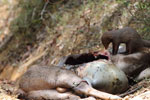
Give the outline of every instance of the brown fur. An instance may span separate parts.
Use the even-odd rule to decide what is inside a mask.
[[[69,99],[74,100],[71,98],[75,98],[75,100],[78,100],[79,98],[80,97],[76,96],[69,92],[70,93],[60,93],[57,91],[58,87],[64,88],[71,89],[77,93],[82,94],[89,95],[100,98],[104,99],[115,100],[120,100],[120,97],[103,92],[99,91],[95,89],[90,86],[74,73],[71,71],[59,68],[56,66],[44,66],[34,65],[36,66],[32,66],[22,77],[19,83],[19,86],[21,90],[23,90],[29,99],[63,99]]]
[[[127,76],[134,77],[138,76],[141,72],[150,66],[150,53],[143,53],[139,52],[137,53],[126,55],[120,54],[114,55],[111,57],[110,57],[112,62],[119,68],[125,72]]]
[[[140,35],[138,33],[135,29],[128,27],[126,27],[121,29],[109,31],[104,33],[102,36],[101,41],[102,39],[102,43],[106,49],[107,49],[110,43],[112,42],[113,48],[113,53],[114,55],[117,54],[119,45],[121,44],[119,43],[125,43],[126,45],[126,53],[130,54],[135,52],[142,51],[140,50],[144,48],[142,47],[150,47],[150,41],[145,40],[141,39]]]

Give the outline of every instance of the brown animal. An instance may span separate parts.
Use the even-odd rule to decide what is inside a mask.
[[[20,89],[21,89],[28,98],[29,99],[33,99],[37,100],[44,99],[69,99],[73,100],[73,98],[76,100],[80,99],[79,98],[79,97],[69,92],[64,93],[60,93],[59,91],[56,90],[62,90],[57,88],[64,88],[71,89],[76,93],[80,94],[89,95],[100,98],[110,100],[120,100],[121,98],[117,96],[103,92],[94,89],[90,86],[84,81],[74,73],[71,71],[59,68],[56,66],[42,66],[36,65],[34,66],[33,66],[29,69],[27,71],[21,78],[19,84]]]
[[[126,76],[123,71],[122,71],[114,66],[110,61],[108,61],[110,55],[108,51],[106,49],[104,52],[104,50],[100,52],[95,52],[91,54],[92,53],[84,53],[76,55],[69,55],[62,58],[58,64],[58,66],[62,67],[66,69],[68,69],[74,72],[80,77],[87,81],[92,87],[98,90],[110,93],[121,93],[127,90],[128,88],[128,80]]]
[[[133,77],[133,78],[138,76],[141,72],[150,66],[150,53],[146,53],[139,52],[135,53],[127,55],[120,54],[114,55],[110,57],[112,62],[119,68],[124,71],[127,76],[132,77]]]
[[[104,33],[102,36],[101,41],[102,39],[102,43],[104,46],[106,50],[111,42],[112,42],[113,48],[113,55],[117,54],[119,45],[121,44],[119,43],[125,43],[126,45],[126,53],[130,54],[135,52],[142,51],[140,50],[144,48],[142,47],[150,47],[150,41],[145,40],[141,39],[140,35],[138,33],[135,29],[128,27],[126,27],[121,29],[109,31]]]

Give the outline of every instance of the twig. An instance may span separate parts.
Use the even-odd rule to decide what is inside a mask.
[[[128,91],[124,93],[119,95],[121,97],[125,97],[125,96],[133,93],[142,88],[142,86],[141,86],[139,87],[138,87],[132,90],[128,90]]]
[[[4,42],[0,43],[0,53],[4,50],[2,49],[6,49],[5,48],[9,42],[9,40],[10,42],[13,36],[13,34],[9,34],[11,35],[6,36],[3,41]]]
[[[56,4],[64,1],[65,0],[61,0],[55,3],[53,3],[48,0],[46,0],[46,3],[45,3],[43,8],[41,12],[41,18],[39,19],[43,20],[43,16],[46,11],[47,10],[45,10],[48,4]]]
[[[33,9],[31,20],[32,19],[33,20],[35,16],[35,14],[36,8]]]
[[[46,3],[45,3],[43,8],[41,12],[41,20],[43,20],[43,18],[44,12],[47,10],[45,10],[48,4],[49,4],[49,0],[47,0]]]

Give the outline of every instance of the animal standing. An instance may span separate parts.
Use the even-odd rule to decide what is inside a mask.
[[[150,41],[145,40],[141,39],[141,38],[137,31],[134,29],[130,27],[126,27],[121,29],[109,31],[104,33],[102,36],[101,41],[102,39],[102,43],[104,46],[106,50],[111,42],[112,43],[113,49],[113,50],[112,54],[115,55],[117,54],[120,43],[125,43],[126,45],[126,53],[129,54],[140,51],[145,47],[150,47]]]

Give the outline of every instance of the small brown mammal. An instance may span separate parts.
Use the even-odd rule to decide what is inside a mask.
[[[73,72],[65,69],[62,69],[56,66],[44,66],[36,65],[34,66],[33,66],[29,69],[27,71],[21,78],[19,84],[20,89],[21,89],[28,98],[29,99],[41,100],[42,99],[54,99],[52,100],[59,99],[69,99],[74,100],[70,97],[75,97],[75,100],[79,99],[80,98],[75,95],[71,94],[70,92],[62,93],[58,92],[57,89],[58,87],[63,88],[71,89],[76,93],[82,94],[89,95],[100,98],[110,100],[120,100],[121,98],[117,96],[107,93],[99,91],[95,89],[90,86]]]
[[[119,45],[121,44],[119,43],[125,43],[126,45],[126,53],[130,54],[136,52],[140,51],[143,47],[150,47],[150,41],[145,40],[141,39],[141,38],[137,31],[134,29],[130,27],[126,27],[121,29],[109,31],[104,33],[102,36],[101,41],[102,39],[102,43],[104,46],[106,50],[111,42],[112,42],[113,48],[113,55],[117,54]]]

